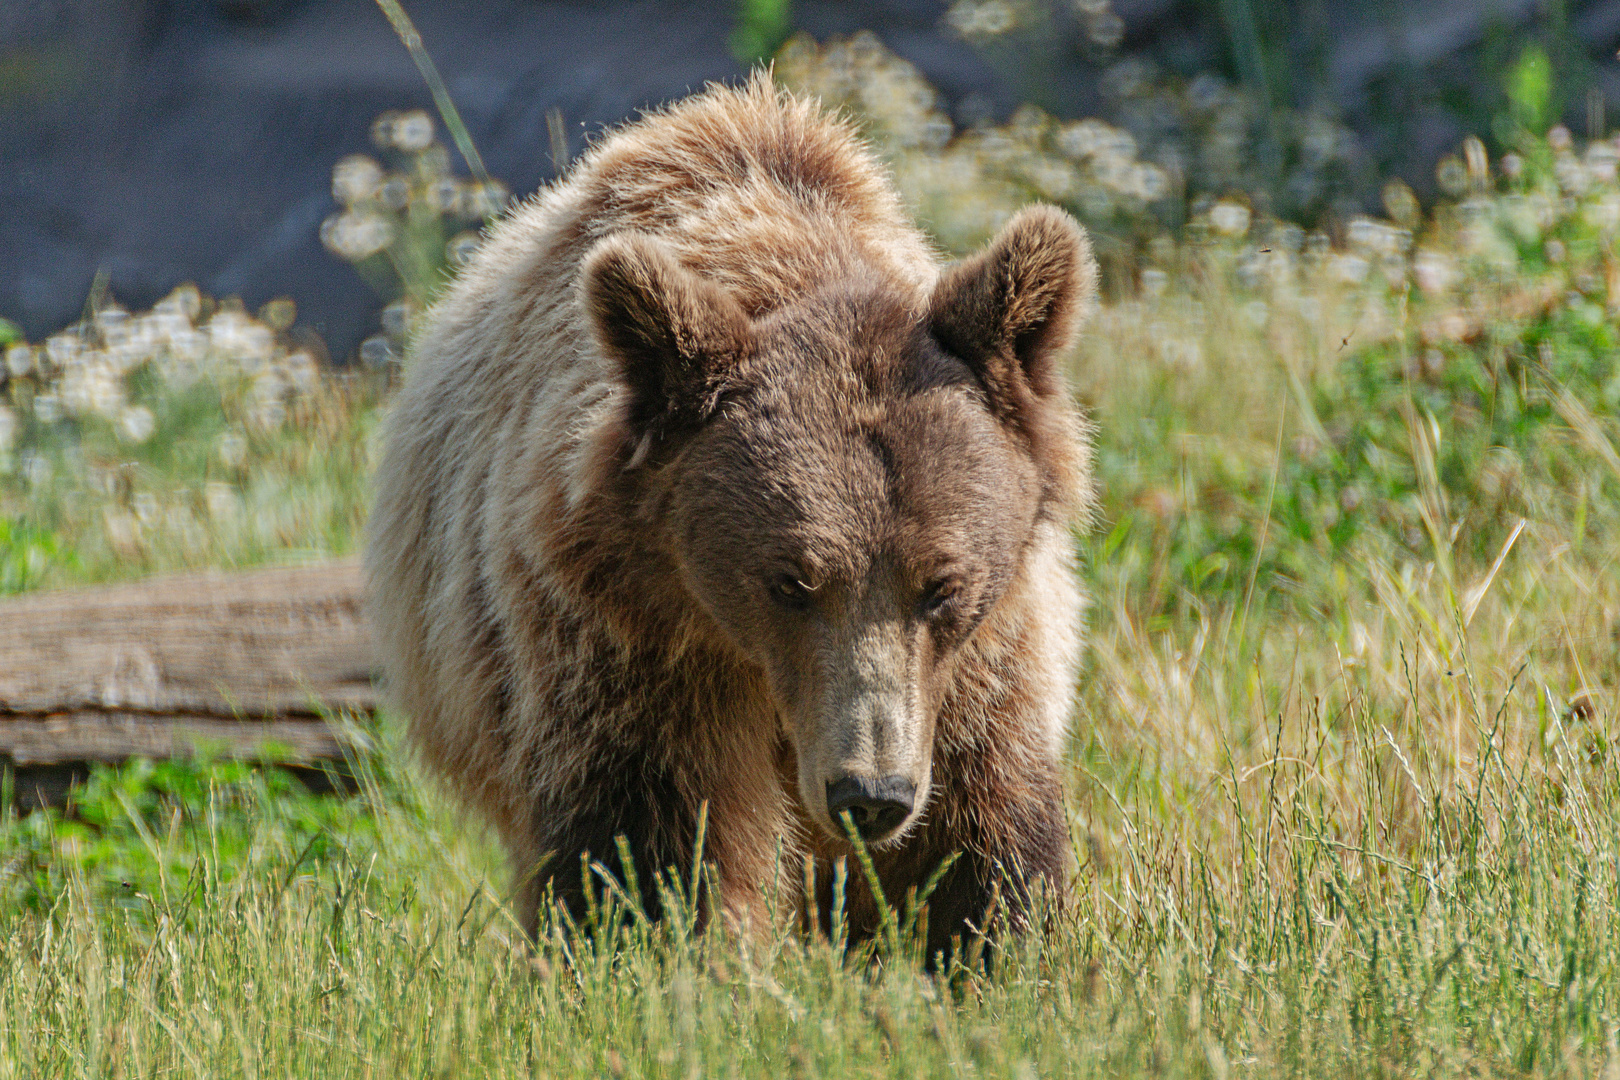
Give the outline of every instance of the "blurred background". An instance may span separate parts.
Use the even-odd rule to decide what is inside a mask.
[[[491,175],[523,195],[555,174],[554,151],[577,153],[592,132],[717,79],[734,78],[799,32],[818,41],[863,30],[920,73],[955,132],[1004,123],[1026,102],[1063,121],[1096,116],[1131,136],[1136,157],[1163,170],[1149,177],[1152,212],[1169,226],[1185,219],[1199,194],[1243,191],[1256,210],[1330,229],[1379,206],[1383,182],[1397,176],[1426,204],[1436,196],[1436,164],[1472,132],[1498,150],[1516,86],[1525,105],[1587,136],[1620,111],[1620,0],[706,0],[415,0],[408,8]],[[213,296],[240,296],[250,309],[284,294],[339,361],[375,330],[383,297],[319,242],[320,224],[335,210],[331,167],[343,151],[371,151],[370,127],[382,111],[432,107],[427,85],[371,0],[5,0],[0,5],[0,314],[35,341],[77,319],[99,275],[119,302],[143,310],[184,281]]]

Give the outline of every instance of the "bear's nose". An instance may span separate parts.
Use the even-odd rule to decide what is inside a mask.
[[[836,828],[843,830],[843,815],[847,813],[862,840],[873,840],[883,837],[898,827],[911,812],[915,803],[916,786],[909,778],[899,775],[876,778],[849,775],[827,783],[827,808]]]

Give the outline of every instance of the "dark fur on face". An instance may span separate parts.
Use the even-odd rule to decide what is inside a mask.
[[[959,648],[1011,582],[1066,463],[1050,430],[1065,420],[1053,397],[1065,392],[1056,368],[1092,288],[1082,238],[1066,216],[1039,208],[1017,218],[984,252],[946,271],[924,311],[916,311],[872,280],[842,281],[751,324],[733,301],[643,238],[611,240],[587,262],[586,293],[598,335],[623,365],[630,394],[626,468],[656,465],[665,546],[686,585],[738,652],[762,668],[796,753],[799,794],[812,820],[838,835],[825,792],[839,777],[904,777],[920,793],[910,813],[881,840],[900,836],[926,804],[936,716]]]

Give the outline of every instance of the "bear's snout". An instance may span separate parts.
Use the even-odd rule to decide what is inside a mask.
[[[863,841],[874,842],[884,839],[897,830],[911,814],[916,802],[916,785],[907,777],[896,774],[880,778],[849,775],[827,783],[827,809],[835,828],[844,829],[844,815]]]
[[[834,839],[848,840],[845,814],[862,840],[873,844],[893,840],[913,822],[929,788],[933,726],[926,662],[917,655],[917,630],[892,610],[899,605],[881,589],[868,588],[850,608],[822,624],[822,636],[812,642],[814,665],[798,700],[784,709],[796,717],[794,736],[798,753],[800,794],[809,817]]]

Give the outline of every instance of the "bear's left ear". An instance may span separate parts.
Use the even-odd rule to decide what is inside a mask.
[[[583,297],[595,334],[606,353],[619,364],[631,395],[628,416],[633,435],[645,447],[647,438],[681,427],[702,424],[753,348],[752,326],[744,310],[731,295],[684,267],[666,246],[648,235],[618,234],[602,241],[587,255],[582,270]]]
[[[985,388],[992,408],[1002,419],[1015,420],[1036,399],[1063,392],[1058,363],[1074,342],[1080,326],[1095,297],[1097,270],[1085,233],[1071,216],[1053,207],[1037,205],[1019,212],[983,251],[946,270],[931,296],[929,315],[933,336],[943,347],[966,362]]]

